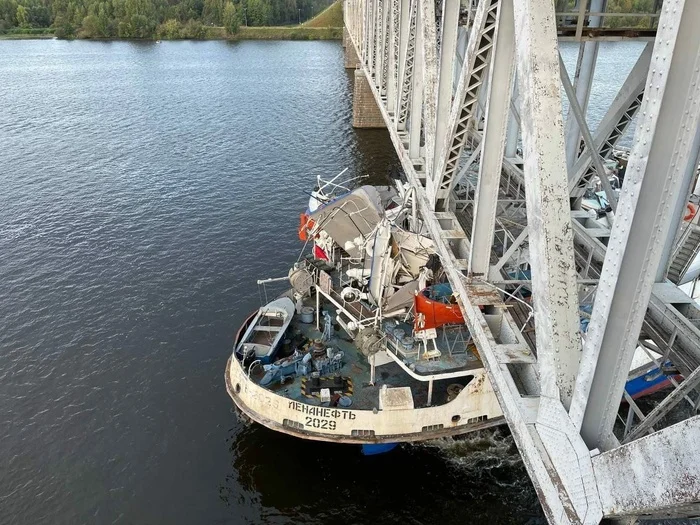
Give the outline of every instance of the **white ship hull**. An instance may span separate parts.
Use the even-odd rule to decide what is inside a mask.
[[[283,397],[257,384],[249,378],[239,361],[232,357],[227,364],[225,377],[227,390],[237,408],[248,418],[273,430],[301,438],[332,442],[362,444],[421,441],[462,434],[504,423],[503,415],[484,369],[474,372],[474,379],[451,401],[443,405],[399,410],[365,410],[318,406]]]

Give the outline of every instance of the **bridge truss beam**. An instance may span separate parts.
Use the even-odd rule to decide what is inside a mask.
[[[461,156],[470,133],[475,126],[475,120],[481,89],[485,82],[489,69],[489,63],[498,21],[499,0],[484,0],[478,4],[468,42],[466,54],[446,129],[446,134],[439,145],[434,178],[429,182],[428,193],[434,207],[445,210],[455,183],[454,177],[457,173]]]
[[[469,274],[473,276],[488,277],[493,240],[500,182],[504,152],[515,66],[514,62],[515,38],[513,8],[512,1],[502,2],[499,8],[499,23],[494,34],[495,42],[493,52],[496,58],[490,62],[487,102],[488,112],[485,119],[480,168],[474,204],[474,217],[471,239],[472,245],[469,260]]]

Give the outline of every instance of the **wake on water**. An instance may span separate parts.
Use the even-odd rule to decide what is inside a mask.
[[[419,444],[416,446],[437,449],[449,463],[460,467],[463,473],[472,475],[481,479],[500,473],[511,472],[518,475],[526,472],[513,438],[505,427],[478,431],[454,438],[450,437],[437,439]]]
[[[546,524],[535,492],[512,436],[506,426],[478,431],[454,438],[443,438],[413,445],[418,451],[435,453],[446,462],[452,474],[454,484],[459,487],[459,492],[466,494],[469,498],[486,502],[493,501],[508,502],[509,519],[502,515],[503,522],[512,522],[513,517],[517,516],[516,522],[531,525]]]

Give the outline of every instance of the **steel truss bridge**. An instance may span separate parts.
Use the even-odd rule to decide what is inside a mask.
[[[344,0],[346,53],[355,53],[356,97],[358,77],[368,86],[412,188],[414,202],[439,251],[445,269],[547,517],[551,523],[596,523],[608,518],[700,516],[700,393],[700,309],[679,287],[700,247],[697,218],[685,219],[689,199],[693,203],[700,145],[700,2],[693,0],[658,0],[652,13],[606,13],[606,0],[580,0],[566,12],[556,12],[553,0],[478,0],[465,5],[455,0]],[[647,44],[596,129],[590,129],[585,116],[601,40],[639,39]],[[641,349],[656,357],[663,371],[670,361],[684,377],[656,407],[645,414],[624,390],[634,355]],[[636,125],[621,189],[616,190],[609,162],[634,120]],[[580,48],[573,80],[566,73],[559,50],[560,41],[578,41]],[[644,17],[644,28],[623,28],[609,22],[616,17]],[[691,416],[662,429],[666,416],[681,403]],[[586,202],[596,188],[606,196],[600,209],[587,209]],[[581,332],[582,308],[590,304],[587,333]],[[570,108],[565,117],[562,107],[563,92]]]

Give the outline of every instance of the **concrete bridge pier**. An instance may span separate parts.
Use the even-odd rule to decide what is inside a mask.
[[[362,68],[355,46],[346,27],[343,31],[344,63],[345,69],[354,69],[353,110],[353,118],[352,125],[356,128],[386,128],[386,125],[373,93],[365,72]]]
[[[365,72],[363,69],[354,69],[354,76],[353,105],[353,118],[352,125],[356,128],[387,128],[380,110],[377,104]],[[351,43],[349,47],[353,47]]]
[[[345,69],[355,69],[361,67],[361,63],[359,59],[354,45],[349,35],[348,31],[345,27],[343,30],[343,38],[342,43],[344,50],[344,65]]]

